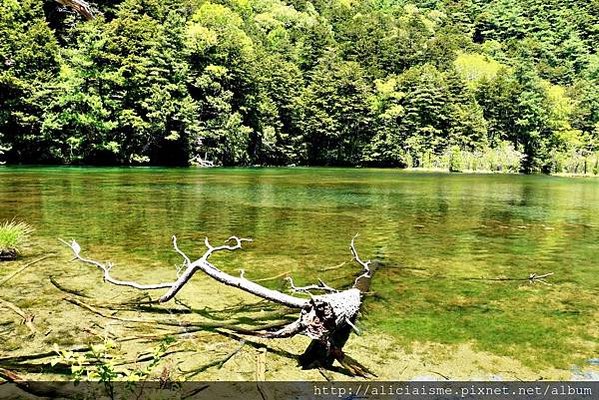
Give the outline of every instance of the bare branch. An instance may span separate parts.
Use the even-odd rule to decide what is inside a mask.
[[[319,283],[319,287],[323,290],[331,292],[338,292],[338,290],[327,285],[322,279],[318,278],[317,278]]]
[[[144,290],[157,289],[168,289],[158,300],[162,303],[173,299],[198,270],[219,282],[273,302],[301,310],[297,320],[284,326],[276,331],[267,331],[262,329],[258,331],[236,328],[237,332],[268,338],[287,338],[301,333],[313,339],[310,345],[300,359],[301,365],[307,368],[313,365],[330,366],[335,359],[342,363],[350,364],[342,349],[352,329],[359,334],[359,330],[354,323],[358,317],[363,295],[368,289],[374,269],[370,269],[370,261],[362,261],[355,247],[355,237],[351,240],[350,248],[353,258],[362,268],[361,275],[357,277],[352,288],[341,291],[334,289],[318,278],[318,284],[301,287],[295,287],[292,277],[287,278],[293,291],[310,294],[310,299],[300,298],[267,288],[245,278],[244,270],[240,270],[240,276],[233,276],[221,270],[208,261],[214,253],[222,251],[234,251],[242,248],[242,244],[252,240],[233,236],[227,239],[223,245],[215,246],[211,245],[207,237],[204,241],[206,250],[201,257],[193,261],[178,247],[177,240],[173,235],[173,248],[184,260],[184,271],[178,270],[178,279],[174,282],[146,285],[134,282],[117,280],[110,275],[112,265],[81,257],[81,248],[76,241],[67,242],[59,239],[72,250],[75,259],[102,270],[104,281],[117,285],[126,286]],[[69,298],[68,301],[86,308],[93,312],[111,319],[133,322],[149,322],[151,321],[129,319],[105,314],[78,300]],[[531,275],[529,279],[533,281],[542,281],[547,275]],[[311,289],[325,292],[317,296],[312,295]],[[156,321],[152,323],[175,325],[164,321]],[[221,324],[221,328],[234,329],[228,325]],[[364,375],[361,369],[356,373]]]
[[[29,267],[33,265],[50,257],[56,256],[53,254],[48,254],[41,257],[26,264],[8,276],[3,278],[0,282],[0,286],[1,286]]]
[[[352,239],[350,245],[350,250],[352,254],[354,260],[363,267],[364,270],[369,272],[370,270],[369,264],[372,262],[369,260],[365,262],[361,260],[359,256],[355,247],[355,240],[358,236],[358,234],[356,234]]]
[[[78,243],[73,239],[70,244],[64,240],[58,239],[63,243],[70,247],[74,254],[75,259],[98,268],[103,272],[103,277],[104,281],[120,286],[125,286],[135,288],[141,290],[154,290],[174,287],[175,282],[152,284],[141,284],[131,281],[124,281],[113,278],[110,273],[112,266],[110,263],[104,264],[91,259],[84,258],[80,256],[81,248]]]
[[[271,277],[268,277],[254,280],[255,282],[259,282],[270,281],[275,280],[279,278],[288,276],[291,271],[286,271],[282,273]]]
[[[206,253],[200,258],[207,261],[212,254],[216,252],[225,250],[230,251],[234,251],[242,248],[242,242],[252,242],[252,239],[244,238],[239,238],[235,236],[231,236],[225,241],[225,245],[222,245],[217,247],[213,247],[206,236],[205,241],[205,245],[208,249]],[[226,244],[231,242],[235,242],[235,245],[231,246]]]
[[[32,335],[35,335],[37,332],[33,324],[34,315],[25,312],[15,304],[4,299],[0,298],[0,305],[10,309],[22,318],[22,323],[26,325],[30,330]]]
[[[355,239],[359,236],[356,234],[352,239],[350,245],[350,250],[354,260],[364,268],[362,269],[363,273],[355,279],[354,286],[356,286],[359,280],[363,278],[372,278],[372,272],[370,267],[371,261],[369,260],[365,262],[361,260],[355,247]]]
[[[180,250],[177,244],[177,239],[175,235],[172,236],[173,246],[176,252],[182,256],[184,260],[184,262],[182,266],[177,265],[176,268],[176,272],[177,278],[180,278],[182,270],[188,266],[192,262],[189,258],[184,252]]]
[[[354,331],[357,335],[361,335],[361,331],[349,320],[351,319],[346,318],[345,321]]]
[[[538,282],[542,283],[546,285],[552,285],[544,279],[555,274],[551,271],[550,273],[542,274],[543,275],[538,275],[535,273],[531,273],[528,278],[529,282],[532,284]]]
[[[191,260],[189,258],[185,253],[180,250],[177,244],[177,239],[175,235],[172,236],[173,246],[176,252],[180,254],[183,257],[184,261],[184,266],[191,264]]]
[[[343,261],[343,262],[337,265],[323,268],[322,271],[328,271],[338,269],[344,266],[347,262],[348,261]]]
[[[306,293],[310,294],[310,290],[317,290],[329,292],[338,292],[338,290],[333,288],[329,286],[320,279],[318,279],[319,283],[318,285],[310,285],[302,287],[295,287],[292,277],[287,277],[284,279],[288,281],[293,292],[299,292]]]
[[[552,272],[547,273],[540,275],[535,274],[537,273],[531,273],[526,277],[520,278],[506,277],[488,278],[480,277],[482,278],[475,277],[477,278],[461,278],[465,280],[490,281],[527,281],[531,284],[538,282],[542,283],[546,285],[552,285],[544,279],[555,274]]]
[[[300,308],[306,304],[306,300],[298,298],[267,288],[241,277],[234,277],[222,271],[207,261],[214,252],[225,251],[233,251],[242,248],[242,242],[251,242],[251,239],[240,238],[233,236],[228,239],[224,245],[215,247],[210,244],[206,237],[205,242],[207,250],[202,257],[193,262],[178,248],[176,239],[173,235],[173,245],[175,249],[185,260],[186,268],[176,281],[156,284],[141,284],[136,282],[119,280],[112,277],[109,272],[113,266],[109,263],[104,264],[94,260],[85,258],[80,255],[81,248],[77,242],[73,240],[69,243],[64,240],[58,239],[64,244],[71,248],[75,259],[98,268],[103,272],[104,281],[117,285],[130,287],[143,290],[170,289],[158,300],[165,303],[174,297],[199,269],[214,279],[226,285],[238,288],[262,298],[294,308]],[[235,244],[226,244],[231,242]]]
[[[299,319],[285,326],[279,330],[274,332],[269,332],[261,333],[257,336],[274,339],[281,338],[287,338],[295,335],[300,333],[305,330],[305,326],[300,318]]]
[[[205,238],[205,244],[208,249],[201,258],[189,264],[187,268],[167,293],[160,298],[159,302],[166,302],[176,295],[195,273],[199,269],[214,279],[226,285],[238,288],[259,297],[285,305],[294,308],[301,308],[306,302],[306,300],[287,295],[277,291],[269,289],[246,279],[242,276],[238,277],[231,276],[208,262],[209,257],[216,252],[223,251],[234,251],[242,248],[242,242],[251,242],[251,239],[241,238],[232,235],[223,245],[215,247],[210,244],[208,238]],[[233,245],[226,244],[234,241]]]
[[[245,340],[241,340],[240,346],[220,360],[216,360],[189,371],[183,371],[187,379],[191,378],[204,371],[212,367],[217,366],[219,369],[223,367],[226,362],[232,358],[242,350],[246,343]]]

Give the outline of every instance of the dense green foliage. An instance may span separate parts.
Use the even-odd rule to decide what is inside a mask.
[[[410,2],[399,0],[211,0],[142,0],[96,1],[97,17],[89,22],[51,0],[3,0],[0,4],[0,152],[11,163],[166,164],[183,165],[202,159],[225,165],[360,165],[541,172],[597,173],[599,144],[599,5],[595,0],[525,0],[521,1],[441,0]]]

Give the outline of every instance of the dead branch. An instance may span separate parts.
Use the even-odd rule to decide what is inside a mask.
[[[73,298],[65,297],[64,300],[72,304],[76,305],[104,318],[120,321],[153,325],[161,325],[181,327],[198,327],[206,329],[228,326],[236,322],[231,320],[227,321],[199,323],[199,322],[172,321],[136,318],[128,318],[107,314],[92,306],[80,300]]]
[[[264,347],[262,347],[258,349],[258,353],[256,359],[256,363],[255,380],[258,381],[264,381],[265,379],[266,365],[266,361],[267,349]]]
[[[289,322],[287,321],[275,321],[269,324],[266,324],[254,329],[247,329],[236,326],[241,322],[238,320],[224,320],[216,322],[202,322],[172,321],[136,318],[127,318],[109,314],[102,312],[97,308],[75,298],[65,297],[64,300],[87,310],[95,314],[104,318],[125,322],[138,323],[152,325],[160,325],[186,328],[179,333],[171,333],[174,334],[182,334],[208,330],[213,330],[217,328],[225,329],[237,332],[237,333],[255,336],[265,336],[264,330],[268,329],[277,328]],[[154,337],[157,335],[151,335],[147,337]]]
[[[468,280],[491,281],[527,281],[531,284],[540,283],[547,285],[552,285],[544,279],[555,274],[552,272],[539,275],[535,273],[528,274],[528,277],[518,278],[503,277],[491,278],[483,278],[485,277],[477,278],[464,278],[464,280]]]
[[[13,384],[22,391],[41,398],[71,398],[75,396],[75,392],[67,389],[70,383],[58,383],[50,384],[43,382],[35,382],[22,377],[13,371],[4,368],[0,368],[0,377],[6,381]],[[21,398],[24,396],[21,395],[15,398]]]
[[[225,245],[214,247],[210,244],[208,238],[205,238],[205,245],[208,249],[201,258],[189,264],[178,280],[174,283],[169,291],[159,299],[160,302],[165,302],[174,297],[196,272],[199,269],[214,279],[226,285],[238,288],[242,290],[268,300],[294,308],[300,308],[305,305],[306,301],[277,291],[266,288],[260,285],[248,280],[242,276],[238,277],[232,276],[217,268],[208,261],[211,255],[220,251],[234,251],[242,248],[242,242],[251,242],[251,239],[240,238],[233,236],[225,241]],[[173,243],[176,244],[176,237],[173,236]],[[234,243],[232,246],[226,243]],[[180,250],[177,251],[182,254]]]
[[[328,271],[338,269],[344,266],[347,262],[348,261],[345,261],[337,265],[323,268],[322,271]]]
[[[172,288],[175,282],[164,283],[145,285],[130,281],[124,281],[112,278],[110,274],[110,271],[113,265],[109,263],[105,264],[90,259],[84,258],[80,256],[81,248],[77,242],[73,240],[69,243],[59,238],[59,240],[71,248],[75,256],[75,258],[87,264],[95,266],[103,271],[103,278],[105,282],[108,282],[118,286],[123,286],[132,287],[141,290],[155,290],[159,289]]]
[[[199,154],[190,160],[191,164],[199,167],[206,168],[210,168],[215,166],[214,162],[206,159],[206,154],[204,158],[202,158]]]
[[[331,287],[327,285],[320,279],[318,278],[319,284],[315,285],[310,285],[302,287],[295,287],[292,277],[287,277],[286,280],[288,281],[293,292],[301,292],[310,294],[310,290],[316,290],[334,293],[338,292],[338,290]]]
[[[240,345],[237,349],[230,353],[217,364],[217,365],[220,370],[224,365],[227,362],[241,351],[245,345],[245,340],[242,340]]]
[[[10,309],[22,318],[22,322],[28,327],[32,335],[35,335],[37,332],[33,323],[34,315],[26,313],[20,308],[13,303],[6,300],[0,298],[0,304]]]
[[[25,361],[47,358],[56,356],[56,352],[54,350],[45,352],[16,356],[4,357],[0,358],[0,365],[14,364]],[[81,345],[83,346],[78,346],[68,349],[68,351],[73,352],[85,352],[90,350],[90,345]]]
[[[253,341],[248,339],[244,339],[240,336],[235,333],[227,332],[229,331],[223,330],[218,329],[214,331],[222,336],[238,341],[245,340],[246,345],[256,349],[265,348],[271,353],[291,360],[297,360],[298,356],[290,352],[280,348],[270,346],[267,344],[261,342]]]
[[[304,368],[319,367],[331,367],[334,360],[348,364],[350,359],[346,359],[342,349],[352,330],[359,332],[355,325],[362,302],[362,294],[368,291],[373,273],[370,261],[362,261],[355,247],[356,236],[351,240],[350,249],[353,258],[362,268],[360,274],[355,280],[353,287],[347,290],[339,291],[329,286],[319,279],[319,284],[296,288],[291,278],[288,279],[294,292],[302,292],[310,295],[310,299],[295,297],[263,286],[245,278],[242,270],[239,277],[233,276],[217,268],[209,260],[212,255],[218,252],[240,250],[243,242],[251,242],[251,240],[232,236],[221,246],[212,246],[206,237],[205,242],[206,252],[193,262],[178,246],[176,236],[172,237],[174,250],[183,258],[183,270],[173,282],[153,284],[141,284],[136,282],[119,280],[111,276],[112,264],[99,262],[81,256],[81,248],[77,242],[73,240],[69,243],[61,239],[60,241],[70,247],[76,260],[94,266],[102,271],[104,281],[116,285],[130,287],[143,290],[168,289],[160,298],[159,303],[169,301],[179,292],[198,270],[203,272],[215,280],[229,286],[237,288],[264,299],[296,309],[302,309],[299,318],[291,323],[275,331],[251,331],[251,335],[267,338],[285,338],[300,334],[310,337],[313,341],[300,360]],[[105,314],[95,308],[76,299],[65,299],[103,317],[122,321],[155,324],[230,329],[230,323],[202,324],[185,322],[177,323],[166,321],[152,321],[119,317]],[[352,368],[362,376],[367,376],[367,372],[362,368]],[[326,292],[317,296],[310,294],[311,289]],[[244,333],[242,329],[236,328],[237,332]]]
[[[358,376],[369,378],[376,377],[376,375],[366,367],[360,363],[356,360],[344,353],[338,353],[336,359],[337,361],[352,374]]]
[[[554,274],[552,271],[551,273],[541,274],[543,275],[538,275],[535,273],[530,274],[528,278],[528,281],[532,284],[538,282],[542,283],[546,285],[550,285],[550,283],[546,282],[545,278]]]
[[[355,247],[355,240],[358,235],[356,234],[352,239],[350,245],[350,250],[354,260],[360,265],[362,266],[362,271],[361,275],[356,278],[354,282],[354,287],[360,287],[364,283],[361,281],[368,281],[368,285],[372,276],[372,272],[370,267],[371,261],[369,260],[365,262],[361,260]],[[366,291],[365,289],[361,291]]]
[[[234,277],[217,268],[208,261],[214,253],[222,251],[234,251],[242,248],[242,242],[248,242],[252,240],[232,236],[221,246],[214,247],[209,243],[208,238],[204,239],[207,250],[200,258],[193,262],[178,248],[176,237],[173,235],[173,245],[175,249],[184,259],[184,264],[186,268],[176,281],[172,282],[153,284],[142,284],[131,281],[124,281],[113,278],[110,274],[112,264],[104,264],[94,260],[85,258],[80,255],[82,249],[77,242],[73,240],[69,243],[61,239],[60,241],[70,247],[74,254],[75,259],[98,268],[103,272],[104,281],[115,285],[131,287],[142,290],[148,290],[169,289],[158,301],[162,303],[171,300],[199,269],[214,279],[226,285],[238,288],[262,298],[294,308],[301,308],[306,304],[306,300],[295,297],[273,290],[264,287],[242,277]],[[235,243],[230,245],[227,243]]]
[[[86,309],[91,312],[102,317],[119,321],[124,322],[130,322],[146,324],[161,324],[163,323],[153,320],[149,320],[137,318],[127,318],[106,314],[97,309],[90,305],[83,302],[74,298],[66,297],[62,299],[70,303]],[[179,326],[179,324],[175,323],[170,324]]]
[[[0,378],[1,378],[9,382],[14,382],[24,380],[22,378],[12,371],[6,369],[0,368]]]
[[[153,354],[145,354],[143,355],[139,355],[136,359],[132,360],[127,360],[114,363],[114,365],[118,366],[135,364],[155,360],[156,356]],[[161,354],[160,357],[163,359],[171,355],[181,353],[190,352],[194,352],[194,350],[189,350],[179,349],[177,350],[172,350]]]
[[[60,362],[57,363],[53,361],[51,362],[34,363],[28,362],[23,362],[16,364],[4,364],[0,367],[8,367],[14,369],[18,371],[24,371],[34,373],[48,373],[50,372],[60,374],[70,374],[72,370],[71,365],[66,363]]]
[[[90,297],[81,291],[73,289],[66,288],[56,281],[53,276],[49,276],[49,279],[52,285],[61,291],[68,294],[75,295],[81,297],[89,298]]]
[[[0,286],[1,286],[17,275],[19,274],[29,267],[33,265],[50,257],[54,256],[54,254],[49,254],[44,256],[30,262],[26,264],[8,276],[0,280]]]

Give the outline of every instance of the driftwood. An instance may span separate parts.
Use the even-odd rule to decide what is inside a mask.
[[[244,242],[251,242],[251,240],[232,236],[221,246],[212,246],[207,237],[205,240],[206,252],[194,262],[178,247],[176,237],[172,236],[174,250],[184,259],[183,270],[175,281],[152,284],[144,284],[116,279],[111,274],[112,264],[99,262],[82,256],[80,245],[75,241],[67,242],[61,239],[63,243],[70,247],[74,255],[74,259],[97,268],[102,272],[104,281],[114,285],[135,288],[141,290],[166,290],[157,302],[163,303],[172,300],[197,271],[201,271],[217,281],[278,304],[301,310],[298,319],[278,330],[253,332],[251,334],[265,338],[285,338],[300,334],[310,337],[312,341],[306,351],[299,359],[303,368],[331,367],[336,360],[347,369],[360,376],[366,376],[370,374],[364,367],[344,354],[342,350],[352,331],[358,331],[355,325],[362,303],[363,294],[368,292],[373,272],[370,261],[362,261],[355,248],[355,236],[351,241],[350,250],[354,260],[360,265],[362,270],[351,288],[342,291],[332,288],[320,280],[318,284],[304,287],[296,287],[290,278],[292,291],[309,294],[309,299],[294,296],[267,288],[245,278],[243,273],[238,277],[230,275],[213,265],[209,260],[214,253],[225,251],[233,251],[241,249]],[[325,294],[313,295],[310,291],[321,291]],[[91,311],[99,314],[97,310],[86,307]],[[140,322],[148,322],[144,320],[136,320]],[[73,299],[68,300],[74,303]]]
[[[56,356],[56,352],[53,350],[44,352],[15,356],[0,357],[0,365],[14,365],[24,361],[36,360],[51,357]],[[89,351],[91,347],[88,345],[79,346],[73,347],[68,350],[71,352],[84,352]]]
[[[63,286],[58,282],[57,282],[53,276],[49,276],[49,279],[52,285],[61,291],[69,294],[81,297],[89,297],[89,296],[82,292],[78,290],[72,289],[67,288]]]
[[[539,275],[534,273],[529,274],[528,277],[520,278],[501,277],[495,278],[463,278],[466,280],[494,281],[527,281],[531,284],[534,284],[538,282],[547,285],[552,285],[544,279],[551,276],[555,273],[551,272]]]
[[[197,156],[190,160],[191,165],[192,165],[204,168],[211,168],[215,166],[214,162],[201,157],[202,156],[198,155]]]
[[[41,257],[26,264],[11,274],[5,277],[0,280],[0,286],[4,285],[7,282],[22,272],[26,269],[33,265],[50,257],[54,256],[53,254],[49,254]]]
[[[13,303],[6,300],[0,298],[0,305],[1,305],[11,310],[22,318],[22,323],[26,325],[30,331],[31,335],[35,335],[37,332],[35,327],[33,323],[34,315],[27,313]]]

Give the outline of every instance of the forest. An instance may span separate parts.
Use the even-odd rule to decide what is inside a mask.
[[[48,0],[1,0],[0,13],[0,161],[11,164],[168,165],[212,164],[227,166],[348,166],[446,168],[450,170],[599,174],[599,3],[595,0],[427,0],[410,2],[401,0],[116,0],[91,2],[91,19],[60,2]]]

